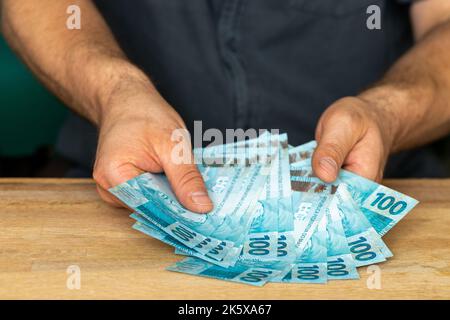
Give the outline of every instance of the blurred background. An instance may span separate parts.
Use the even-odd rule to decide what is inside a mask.
[[[58,133],[67,113],[67,108],[42,86],[10,49],[4,39],[0,35],[0,163],[0,176],[7,177],[61,176],[67,170],[65,160],[58,157],[53,148],[57,138]]]
[[[0,35],[0,149],[0,177],[63,177],[71,165],[68,161],[56,153],[54,147],[60,128],[68,113],[67,108],[41,85],[14,54]],[[450,136],[435,143],[433,149],[447,169],[450,177]]]

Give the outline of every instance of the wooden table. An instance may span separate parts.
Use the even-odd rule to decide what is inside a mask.
[[[2,179],[0,183],[0,298],[56,298],[71,299],[90,298],[201,299],[325,299],[329,298],[348,299],[386,299],[413,298],[450,299],[450,180],[398,180],[384,181],[389,186],[418,199],[422,202],[384,238],[395,256],[387,262],[379,265],[381,272],[381,289],[369,289],[367,285],[367,268],[359,268],[361,280],[331,282],[326,285],[292,285],[271,283],[261,288],[186,275],[165,271],[165,267],[181,259],[173,253],[173,249],[132,229],[133,220],[129,218],[127,210],[111,208],[102,202],[97,195],[92,181],[87,179],[74,180],[58,179]],[[80,289],[74,288],[74,276],[66,271],[80,269]]]

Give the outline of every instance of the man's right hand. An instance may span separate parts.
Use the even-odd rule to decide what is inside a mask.
[[[97,153],[93,176],[97,184],[99,195],[107,202],[114,205],[124,205],[106,190],[145,172],[165,172],[172,187],[179,201],[189,210],[200,213],[205,213],[211,211],[213,206],[205,187],[202,177],[194,163],[186,164],[176,164],[171,157],[173,148],[177,142],[171,139],[174,130],[186,128],[181,118],[173,108],[158,94],[154,88],[143,81],[144,83],[119,85],[119,90],[114,90],[100,116],[99,127],[99,137]]]
[[[75,3],[71,0],[21,0],[2,0],[0,5],[2,33],[15,50],[45,84],[63,101],[78,113],[97,125],[100,131],[94,177],[97,183],[99,192],[103,199],[111,203],[124,205],[106,191],[111,187],[124,182],[143,172],[165,172],[179,201],[189,210],[202,213],[212,210],[213,206],[207,194],[202,178],[194,164],[176,164],[171,161],[171,151],[176,142],[170,140],[173,130],[184,128],[184,123],[179,116],[158,93],[148,78],[137,68],[130,63],[117,43],[107,25],[92,0],[76,0],[76,4],[83,14],[83,27],[77,31],[66,28],[67,8]]]

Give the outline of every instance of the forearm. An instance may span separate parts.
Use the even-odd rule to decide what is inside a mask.
[[[360,97],[366,101],[383,116],[384,129],[392,151],[397,151],[421,145],[450,133],[450,21],[437,27],[428,34],[411,50],[405,55],[390,69],[382,80],[370,89],[362,93]]]
[[[123,89],[137,90],[142,87],[152,90],[154,89],[147,77],[129,62],[119,47],[100,14],[90,0],[38,0],[3,0],[2,5],[2,30],[5,37],[13,48],[44,84],[69,106],[96,124],[100,123],[104,115],[109,112],[108,107],[112,94]],[[81,30],[70,30],[66,27],[67,7],[73,4],[78,5],[81,9]]]

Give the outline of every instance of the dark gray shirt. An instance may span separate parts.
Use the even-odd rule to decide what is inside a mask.
[[[337,99],[357,94],[382,77],[383,73],[406,51],[413,45],[408,0],[188,0],[97,0],[96,3],[128,57],[149,75],[163,96],[181,115],[191,131],[194,120],[203,120],[203,129],[216,128],[223,130],[227,128],[275,128],[288,133],[290,145],[301,144],[314,138],[315,127],[322,112]],[[61,133],[59,148],[61,153],[89,172],[95,155],[96,131],[86,122],[72,115]],[[437,161],[425,148],[391,157],[385,174],[392,177],[437,176],[442,174]],[[379,5],[382,13],[381,30],[369,30],[366,25],[369,16],[366,12],[369,5]]]

